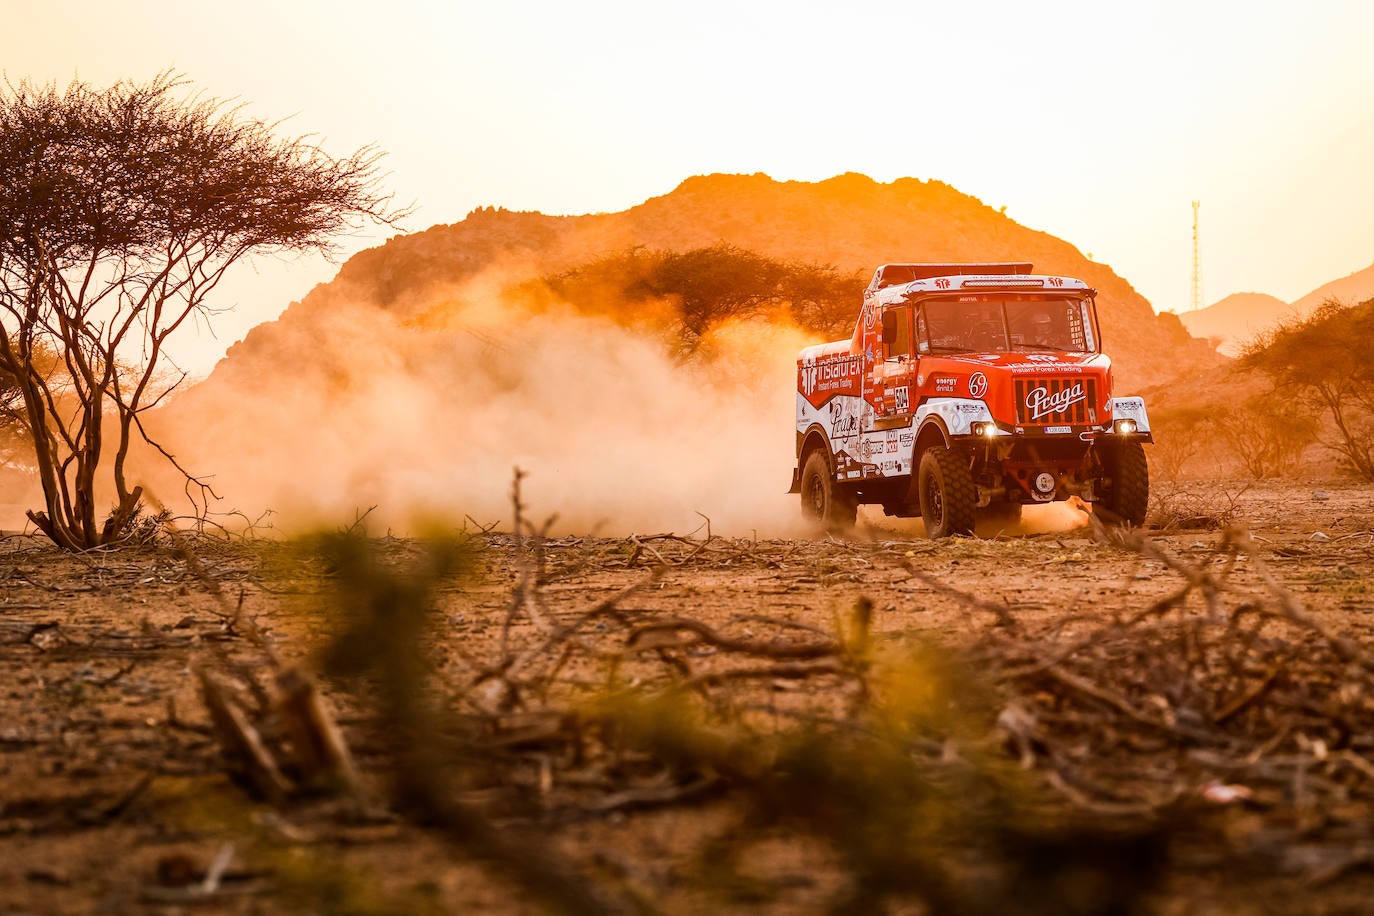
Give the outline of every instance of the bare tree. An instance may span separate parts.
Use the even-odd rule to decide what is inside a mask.
[[[141,419],[185,378],[168,371],[165,347],[168,337],[196,316],[209,317],[208,297],[230,266],[249,254],[272,252],[331,252],[334,235],[367,221],[392,225],[403,215],[379,189],[378,152],[369,146],[338,160],[307,138],[280,139],[270,126],[216,100],[185,98],[184,82],[167,72],[146,83],[122,82],[103,90],[75,81],[64,90],[25,82],[0,86],[0,376],[16,390],[14,413],[32,444],[46,505],[28,518],[62,548],[85,549],[120,540],[140,507],[141,487],[130,485],[130,446],[142,438],[181,471],[198,506],[213,495],[205,481],[186,472],[169,452],[150,439]],[[111,499],[114,507],[101,521],[96,500]]]

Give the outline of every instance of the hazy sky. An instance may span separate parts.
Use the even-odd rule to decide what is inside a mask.
[[[1192,198],[1201,200],[1205,300],[1254,289],[1290,300],[1374,261],[1374,2],[1048,2],[776,2],[471,2],[244,0],[234,4],[124,0],[0,0],[0,65],[9,79],[106,82],[176,69],[211,95],[241,98],[256,117],[288,119],[284,132],[321,134],[325,147],[341,155],[369,142],[384,148],[397,197],[421,205],[408,229],[458,221],[481,204],[558,213],[617,211],[667,192],[693,173],[762,171],[778,179],[818,180],[852,170],[886,181],[905,176],[940,179],[1029,225],[1062,237],[1124,275],[1160,310],[1189,306]],[[334,274],[329,263],[266,261],[241,269],[223,289],[223,303],[238,310],[217,320],[220,341],[185,351],[186,365],[203,373],[227,344]],[[346,240],[346,253],[381,242],[381,234]]]

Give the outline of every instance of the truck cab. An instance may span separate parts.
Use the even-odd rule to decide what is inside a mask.
[[[891,516],[922,516],[931,537],[972,533],[978,515],[1018,516],[1022,506],[1078,496],[1110,520],[1137,526],[1143,522],[1148,499],[1148,469],[1142,444],[1153,440],[1142,398],[1114,396],[1110,358],[1103,352],[1094,290],[1075,278],[1034,274],[1030,263],[988,264],[885,264],[868,285],[852,338],[806,348],[798,357],[796,455],[792,491],[800,494],[804,514],[833,529],[853,525],[859,504],[878,504]]]

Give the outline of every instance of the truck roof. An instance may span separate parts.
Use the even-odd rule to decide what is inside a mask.
[[[878,303],[883,306],[899,305],[922,293],[945,293],[962,291],[983,293],[992,292],[1005,292],[1086,293],[1091,296],[1096,292],[1082,280],[1060,276],[1021,274],[978,274],[962,276],[956,275],[913,280],[906,283],[879,289],[876,295]]]
[[[959,276],[980,275],[1030,275],[1033,265],[1029,262],[988,262],[984,263],[895,263],[885,264],[877,268],[868,289],[874,291],[891,286],[904,284],[917,280]]]

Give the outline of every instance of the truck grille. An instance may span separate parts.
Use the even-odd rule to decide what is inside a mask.
[[[1060,378],[1015,379],[1014,384],[1017,408],[1017,421],[1019,425],[1031,425],[1096,424],[1096,378],[1081,376]]]

